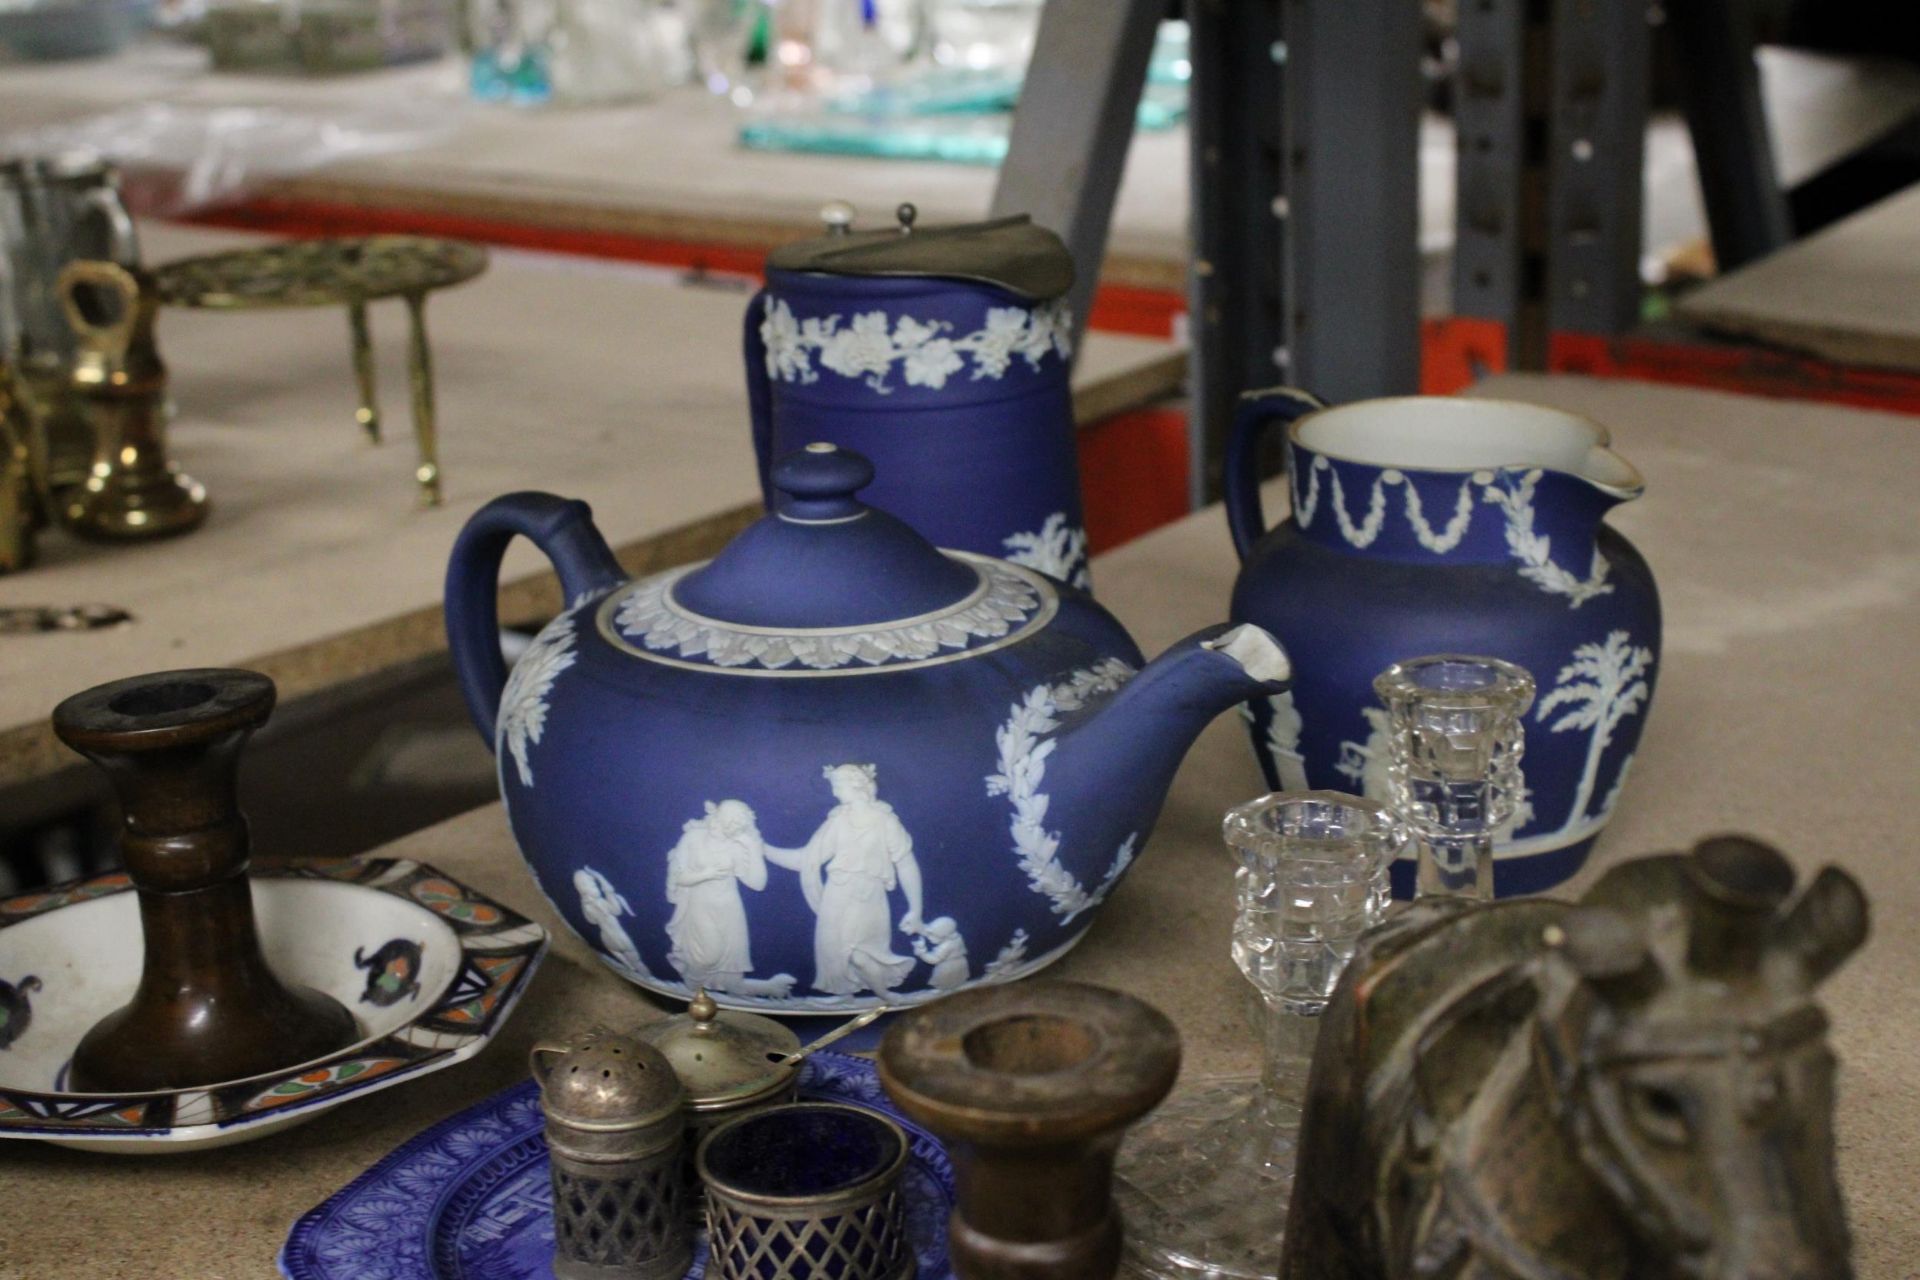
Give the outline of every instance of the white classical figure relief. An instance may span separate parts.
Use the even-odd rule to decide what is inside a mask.
[[[579,896],[582,913],[588,923],[599,935],[601,949],[623,974],[636,981],[649,981],[652,976],[620,920],[621,916],[634,914],[628,900],[617,891],[604,874],[590,867],[582,867],[573,874],[573,885]]]
[[[927,923],[924,933],[911,944],[915,956],[933,969],[928,983],[938,990],[951,991],[965,984],[971,976],[966,945],[955,920],[948,916],[941,916]]]
[[[666,896],[674,911],[665,928],[670,940],[669,960],[687,985],[719,992],[778,997],[789,994],[796,980],[789,974],[754,979],[749,927],[740,889],[763,890],[768,882],[766,850],[752,808],[738,800],[731,799],[705,805],[705,816],[685,822],[680,838],[668,855]]]
[[[1005,559],[1009,562],[1039,571],[1083,589],[1090,587],[1091,577],[1088,569],[1087,538],[1083,529],[1069,524],[1065,512],[1057,512],[1048,516],[1039,532],[1017,532],[1004,539]]]
[[[1072,320],[1063,303],[1053,302],[1034,308],[989,308],[983,328],[957,335],[951,322],[899,316],[890,323],[885,311],[797,319],[784,299],[767,298],[760,330],[769,378],[810,385],[820,378],[813,361],[831,373],[861,382],[880,395],[892,394],[891,374],[897,364],[905,384],[939,390],[971,365],[970,380],[1001,380],[1017,357],[1037,371],[1048,356],[1070,357]]]
[[[898,889],[906,903],[898,924],[900,934],[924,935],[921,870],[913,852],[912,839],[891,806],[878,797],[878,770],[873,764],[847,764],[826,766],[822,772],[837,803],[804,846],[793,851],[767,847],[766,858],[799,874],[804,897],[816,916],[813,989],[837,996],[870,991],[884,995],[905,983],[916,963],[915,956],[895,953],[891,894]]]
[[[576,662],[574,621],[571,615],[562,615],[535,639],[511,670],[499,706],[496,750],[504,748],[514,761],[521,784],[530,788],[534,783],[529,751],[542,740],[551,692],[558,675]]]

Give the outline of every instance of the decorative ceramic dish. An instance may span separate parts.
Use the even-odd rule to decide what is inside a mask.
[[[253,894],[263,945],[278,974],[334,996],[357,1016],[366,1035],[338,1053],[274,1073],[204,1087],[120,1096],[62,1092],[69,1060],[77,1041],[97,1020],[127,1002],[137,982],[143,954],[136,899],[123,872],[0,901],[0,1138],[40,1138],[87,1149],[124,1153],[235,1143],[288,1127],[340,1102],[452,1064],[478,1052],[505,1020],[547,948],[545,929],[423,864],[408,860],[373,859],[255,872]]]
[[[397,1149],[297,1222],[278,1260],[287,1280],[550,1280],[554,1239],[548,1159],[537,1087],[529,1080],[432,1127]],[[918,1280],[951,1280],[946,1230],[954,1199],[953,1169],[939,1141],[900,1114],[880,1087],[872,1062],[820,1050],[803,1066],[800,1097],[853,1103],[885,1114],[905,1130],[911,1147],[903,1183],[907,1193],[907,1231],[918,1258]],[[702,1237],[688,1280],[705,1276],[707,1251]]]

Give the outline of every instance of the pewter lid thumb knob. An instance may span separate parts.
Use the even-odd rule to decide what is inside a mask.
[[[856,217],[856,209],[850,202],[843,200],[832,200],[823,205],[820,211],[820,217],[830,235],[849,235]]]

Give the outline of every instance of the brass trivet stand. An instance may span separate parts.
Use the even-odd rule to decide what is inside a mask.
[[[426,298],[432,291],[464,283],[486,270],[488,254],[481,246],[427,237],[387,235],[357,238],[296,241],[181,259],[156,270],[159,299],[166,305],[213,310],[235,310],[346,305],[359,401],[356,418],[373,442],[381,440],[375,370],[367,308],[371,302],[397,297],[405,302],[409,318],[409,376],[413,421],[420,462],[415,474],[425,505],[437,505],[441,500],[431,359],[424,319]]]

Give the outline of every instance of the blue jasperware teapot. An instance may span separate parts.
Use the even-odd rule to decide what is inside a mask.
[[[1251,697],[1283,691],[1290,675],[1285,653],[1259,626],[1215,627],[1193,635],[1147,666],[1122,626],[1083,592],[1021,565],[933,546],[902,522],[855,499],[875,473],[862,455],[817,442],[774,464],[775,508],[709,562],[626,581],[583,503],[531,492],[504,496],[479,510],[458,538],[449,566],[445,612],[454,661],[471,714],[499,757],[500,783],[516,839],[550,901],[611,967],[642,987],[684,999],[702,986],[723,1003],[784,1014],[908,1005],[973,985],[1016,979],[1054,960],[1077,942],[1148,836],[1181,758],[1213,716]],[[498,644],[495,580],[513,536],[529,537],[553,560],[569,603],[508,674]]]

